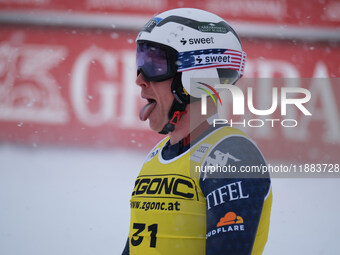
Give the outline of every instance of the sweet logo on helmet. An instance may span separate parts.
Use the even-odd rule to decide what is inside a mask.
[[[184,45],[187,43],[187,39],[186,41],[183,37],[180,42]]]
[[[197,64],[202,64],[200,63],[204,60],[200,57],[202,56],[197,56],[195,60],[196,65]]]
[[[189,45],[198,44],[213,44],[214,42],[214,38],[212,37],[208,37],[206,38],[190,38],[187,40],[184,38],[182,38],[180,42],[183,44],[181,45],[186,45],[187,41]]]
[[[201,55],[197,56],[195,60],[195,64],[203,64],[220,63],[224,64],[228,63],[231,63],[232,59],[233,58],[229,55],[214,54],[211,54],[207,55]]]
[[[180,72],[192,70],[196,69],[209,68],[226,68],[234,70],[239,72],[242,76],[246,57],[246,55],[244,52],[230,49],[213,49],[209,48],[209,49],[196,50],[192,51],[178,52],[178,71]]]

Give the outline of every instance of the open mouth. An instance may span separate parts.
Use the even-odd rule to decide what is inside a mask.
[[[155,100],[151,98],[146,98],[146,99],[148,103],[145,105],[143,107],[140,112],[139,116],[141,121],[146,121],[156,106],[157,103],[156,100]]]

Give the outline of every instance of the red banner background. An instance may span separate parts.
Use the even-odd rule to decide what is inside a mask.
[[[169,9],[186,7],[197,8],[207,10],[217,14],[230,20],[237,20],[251,22],[275,23],[284,26],[289,25],[310,26],[333,27],[338,27],[340,23],[340,3],[335,0],[310,0],[307,5],[304,1],[288,0],[245,0],[241,1],[237,0],[222,1],[218,0],[201,0],[197,1],[193,0],[178,1],[162,0],[150,0],[146,1],[128,0],[88,0],[84,1],[56,0],[5,0],[0,2],[0,10],[7,11],[16,11],[20,10],[29,11],[33,13],[37,11],[48,11],[68,13],[96,13],[104,15],[111,14],[123,14],[128,16],[141,15],[145,15],[151,17],[158,13],[162,12]]]
[[[14,26],[9,24],[0,26],[0,141],[36,146],[47,145],[90,146],[105,147],[118,146],[149,150],[162,136],[149,131],[147,123],[141,123],[138,118],[138,113],[143,103],[139,96],[140,91],[135,82],[135,39],[138,32],[115,29],[89,29],[35,26]],[[336,160],[340,146],[339,117],[339,104],[337,100],[340,94],[338,80],[334,79],[325,85],[325,90],[316,89],[309,83],[302,85],[311,90],[317,99],[313,109],[313,116],[297,130],[287,131],[279,127],[265,132],[258,129],[245,130],[259,145],[267,158],[277,160],[318,161],[327,162]],[[339,60],[340,50],[337,42],[325,42],[242,37],[243,46],[248,56],[244,78],[280,78],[308,78],[319,77],[334,78],[339,77],[340,71]],[[251,21],[289,25],[323,26],[337,28],[340,21],[328,6],[339,7],[336,1],[325,1],[322,8],[317,4],[305,4],[291,0],[283,1],[242,1],[244,8],[233,6],[234,14],[219,1],[187,1],[184,5],[210,9],[223,16],[228,16],[235,20]],[[2,11],[21,10],[49,10],[67,12],[114,13],[144,15],[151,16],[160,10],[179,6],[181,2],[175,4],[165,1],[149,1],[141,11],[133,0],[120,5],[112,0],[109,7],[106,1],[85,1],[80,3],[73,1],[40,1],[40,6],[34,1],[18,1],[4,2],[0,4]],[[255,93],[258,101],[271,96],[268,92],[276,84],[272,84],[268,87],[258,86]],[[268,4],[267,14],[260,17],[259,12],[251,12],[251,7],[264,5]],[[280,12],[276,15],[269,14],[270,9]]]

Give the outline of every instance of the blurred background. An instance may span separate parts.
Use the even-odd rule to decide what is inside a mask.
[[[254,101],[260,104],[271,100],[271,88],[282,86],[276,79],[287,78],[312,92],[312,98],[308,106],[313,115],[308,118],[290,110],[291,117],[299,120],[299,126],[293,129],[284,129],[279,125],[274,128],[245,128],[245,132],[256,141],[268,161],[276,164],[339,163],[340,133],[339,97],[340,93],[340,2],[336,0],[313,0],[306,2],[294,0],[202,0],[198,1],[138,0],[0,0],[0,255],[81,254],[120,254],[125,244],[129,226],[129,198],[137,175],[147,153],[161,137],[148,130],[148,125],[139,121],[138,114],[143,102],[140,98],[140,90],[135,84],[135,39],[142,26],[156,14],[172,8],[191,7],[211,11],[226,19],[238,33],[248,56],[244,77],[249,79],[260,78],[264,80],[254,90]],[[273,178],[274,196],[269,240],[264,254],[338,254],[337,240],[340,233],[339,178]]]

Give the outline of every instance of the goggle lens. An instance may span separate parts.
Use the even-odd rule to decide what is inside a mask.
[[[137,44],[137,53],[136,58],[137,70],[142,72],[146,79],[151,80],[156,80],[159,78],[167,78],[165,77],[169,72],[168,61],[166,51],[157,47],[151,46],[147,44]]]

